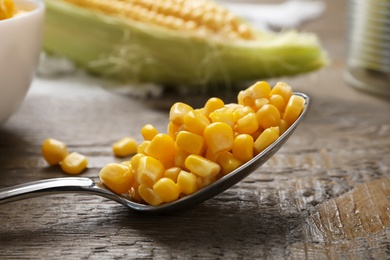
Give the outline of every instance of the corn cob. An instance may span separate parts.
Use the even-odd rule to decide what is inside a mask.
[[[163,1],[139,0],[45,0],[47,8],[46,27],[44,46],[47,52],[65,56],[90,72],[126,81],[149,82],[160,84],[198,86],[217,84],[231,85],[242,81],[303,73],[318,69],[326,64],[326,56],[315,35],[293,31],[281,33],[258,32],[228,10],[209,0],[169,0]]]

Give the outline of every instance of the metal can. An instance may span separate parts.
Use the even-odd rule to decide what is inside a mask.
[[[347,67],[345,75],[346,82],[352,86],[372,93],[383,95],[390,96],[390,0],[349,0],[349,8],[348,27],[349,31],[348,38],[348,50]]]

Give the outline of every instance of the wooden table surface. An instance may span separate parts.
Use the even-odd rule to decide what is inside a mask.
[[[282,79],[292,85],[294,89],[308,94],[313,100],[306,118],[283,148],[264,165],[244,180],[217,197],[188,210],[166,215],[146,215],[137,213],[109,200],[95,196],[68,194],[37,198],[0,205],[0,259],[56,259],[60,257],[67,259],[97,259],[150,258],[163,259],[182,258],[205,259],[251,259],[255,258],[280,259],[390,259],[390,100],[360,92],[349,86],[343,80],[346,51],[346,1],[328,1],[324,14],[315,20],[306,22],[298,29],[317,33],[329,53],[332,63],[318,72]],[[41,155],[41,145],[44,139],[50,137],[64,141],[71,151],[77,151],[86,155],[90,162],[88,169],[82,176],[95,176],[106,163],[122,160],[113,157],[110,144],[127,134],[141,141],[140,128],[147,123],[152,123],[161,131],[165,131],[168,111],[151,106],[152,102],[131,98],[97,86],[93,80],[89,85],[64,76],[55,87],[43,78],[37,78],[20,110],[0,128],[0,188],[46,178],[67,176],[58,168],[47,166]]]

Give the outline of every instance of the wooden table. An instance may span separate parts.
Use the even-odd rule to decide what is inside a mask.
[[[118,204],[96,196],[78,195],[55,195],[11,203],[0,206],[0,259],[17,259],[21,258],[34,259],[92,259],[155,258],[159,259],[188,258],[200,259],[209,258],[234,259],[238,258],[299,259],[384,259],[390,257],[390,100],[360,92],[345,84],[343,77],[346,49],[346,1],[328,1],[326,11],[320,18],[305,23],[298,29],[317,33],[331,57],[331,65],[320,71],[295,77],[282,79],[291,84],[295,90],[304,92],[311,96],[313,102],[306,118],[283,148],[263,166],[241,182],[222,194],[192,209],[168,215],[145,215],[136,213]],[[66,176],[59,168],[47,166],[41,155],[41,145],[44,139],[50,137],[66,142],[70,150],[85,154],[90,159],[89,169],[81,176],[95,176],[106,163],[122,160],[113,157],[110,144],[127,134],[141,141],[140,128],[147,123],[152,123],[161,131],[165,131],[167,112],[139,99],[130,98],[96,86],[96,81],[86,84],[62,77],[63,85],[53,87],[48,80],[37,78],[20,110],[0,128],[0,188],[41,179]]]

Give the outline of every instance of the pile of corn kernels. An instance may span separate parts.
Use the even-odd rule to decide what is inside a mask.
[[[170,109],[167,133],[159,133],[157,129],[150,124],[145,125],[140,131],[144,139],[139,145],[132,137],[124,137],[113,145],[113,152],[115,156],[122,157],[132,156],[130,160],[119,163],[109,163],[101,169],[99,176],[102,182],[115,193],[122,194],[128,193],[135,201],[155,206],[172,201],[191,194],[212,183],[246,163],[269,146],[292,125],[303,111],[305,104],[304,98],[294,94],[290,86],[280,81],[272,88],[266,81],[261,81],[238,93],[238,103],[225,104],[220,98],[210,98],[206,103],[203,108],[195,109],[188,105],[180,102],[174,104]],[[79,173],[87,167],[86,160],[79,154],[73,155],[73,161],[67,157],[75,153],[69,154],[62,148],[56,149],[47,144],[54,139],[47,139],[44,144],[42,150],[44,158],[52,165],[59,163],[64,171],[71,174]]]

